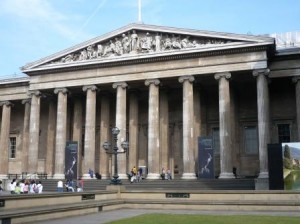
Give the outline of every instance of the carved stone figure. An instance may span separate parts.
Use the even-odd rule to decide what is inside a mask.
[[[91,45],[87,47],[87,58],[89,59],[93,59],[95,55],[94,52],[94,47],[95,46]]]
[[[121,41],[117,38],[115,38],[115,53],[118,55],[122,55],[123,53],[123,49]]]
[[[130,41],[128,37],[127,38],[126,34],[122,34],[122,42],[123,52],[125,53],[129,53],[130,51]]]
[[[172,48],[175,49],[181,49],[181,45],[178,39],[180,39],[174,36],[176,35],[172,34]]]
[[[147,32],[145,37],[140,41],[142,41],[141,46],[142,50],[144,51],[148,51],[148,52],[152,50],[152,36]]]
[[[193,44],[190,42],[189,37],[190,36],[186,36],[186,38],[182,39],[181,44],[183,49],[184,48],[189,48],[193,47]]]
[[[67,55],[49,63],[63,63],[77,61],[88,60],[105,57],[114,56],[121,56],[125,54],[134,53],[146,53],[155,51],[157,52],[171,50],[177,50],[191,48],[196,48],[206,46],[230,43],[231,41],[216,38],[200,37],[194,37],[191,41],[189,35],[183,38],[179,35],[166,33],[164,38],[162,34],[157,32],[155,35],[148,32],[146,33],[141,32],[138,35],[135,29],[130,32],[129,30],[127,34],[123,33],[121,37],[116,36],[108,40],[90,45],[82,49]]]
[[[161,36],[158,32],[155,37],[155,51],[161,51]]]
[[[139,48],[139,39],[138,35],[137,35],[135,30],[133,30],[133,33],[131,35],[131,52],[137,52],[137,51]]]
[[[84,48],[80,53],[79,60],[81,61],[82,60],[86,60],[87,58],[87,52]]]
[[[60,62],[64,63],[67,62],[72,62],[74,59],[74,55],[72,54],[68,54],[68,55],[62,58]]]
[[[102,57],[103,53],[103,46],[100,44],[97,45],[97,49],[96,56],[97,58]]]
[[[167,36],[164,41],[164,48],[165,50],[172,49],[172,42],[168,35]]]

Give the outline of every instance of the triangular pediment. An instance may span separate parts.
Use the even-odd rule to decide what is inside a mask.
[[[235,48],[257,46],[261,45],[274,44],[274,39],[269,37],[262,36],[242,35],[226,33],[193,30],[189,29],[181,29],[170,27],[165,27],[141,24],[131,24],[117,30],[95,38],[32,63],[28,64],[21,68],[25,72],[56,68],[77,66],[90,64],[105,63],[115,61],[133,60],[137,58],[143,58],[170,55],[183,54],[205,51],[219,50],[230,48]]]

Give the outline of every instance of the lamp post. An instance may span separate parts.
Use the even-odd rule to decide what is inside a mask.
[[[118,170],[117,155],[121,153],[126,153],[129,147],[129,143],[127,141],[123,141],[121,144],[121,147],[125,150],[123,151],[118,151],[117,141],[118,139],[117,137],[120,132],[120,131],[117,127],[113,127],[115,128],[112,128],[113,142],[113,147],[111,147],[111,143],[107,142],[105,142],[103,143],[103,147],[107,154],[115,155],[114,156],[114,172],[113,179],[111,179],[111,183],[109,184],[118,185],[122,184],[121,180],[117,178],[119,178],[118,174]]]

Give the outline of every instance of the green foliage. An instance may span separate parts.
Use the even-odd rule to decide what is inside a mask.
[[[148,224],[197,224],[251,224],[299,224],[299,217],[293,217],[271,216],[258,216],[228,215],[224,216],[212,215],[188,215],[166,214],[145,214],[147,215],[142,215],[131,218],[121,220],[112,222],[109,224],[141,224],[139,223]]]
[[[289,146],[287,145],[285,145],[284,148],[284,158],[286,158],[291,159],[291,155]]]

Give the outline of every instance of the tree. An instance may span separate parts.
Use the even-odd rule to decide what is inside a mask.
[[[284,148],[284,158],[291,159],[291,155],[289,146],[287,145],[285,145]]]

